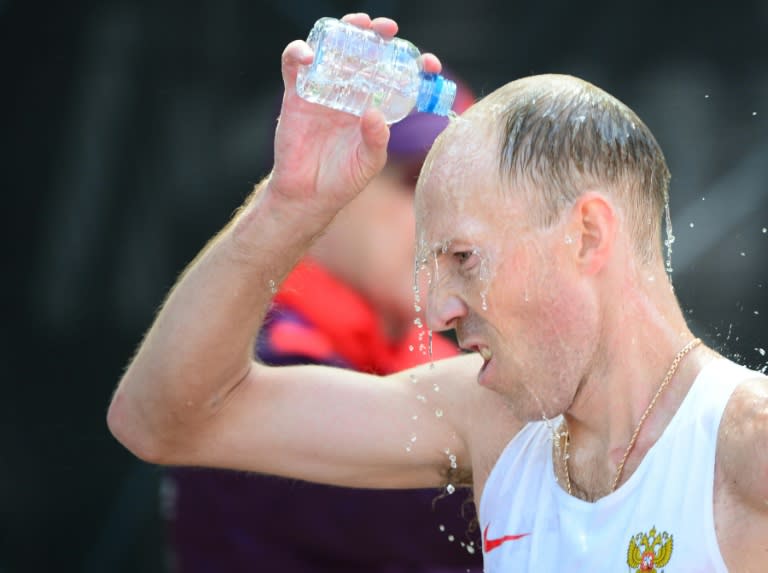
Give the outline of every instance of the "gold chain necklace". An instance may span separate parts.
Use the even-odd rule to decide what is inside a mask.
[[[654,407],[659,397],[676,372],[683,358],[695,347],[701,342],[701,338],[695,338],[683,347],[676,355],[650,403],[641,417],[632,435],[628,446],[625,451],[622,459],[617,468],[616,473],[611,490],[611,493],[615,491],[621,478],[625,464],[634,447],[642,426],[648,416]],[[572,496],[572,489],[568,461],[568,448],[570,437],[565,419],[562,426],[565,426],[563,456],[562,455],[567,491]]]

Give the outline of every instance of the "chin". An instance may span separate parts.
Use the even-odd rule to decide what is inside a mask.
[[[544,396],[534,388],[515,380],[507,379],[502,381],[495,377],[489,377],[487,373],[481,379],[479,375],[479,383],[483,386],[500,394],[515,417],[522,422],[530,422],[556,418],[565,410],[552,402],[552,396]]]

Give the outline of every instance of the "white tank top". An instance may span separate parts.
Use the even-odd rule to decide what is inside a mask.
[[[702,369],[670,423],[628,480],[614,492],[592,504],[568,495],[556,482],[552,458],[552,429],[544,422],[529,423],[508,444],[491,472],[482,496],[479,512],[486,573],[533,572],[673,572],[727,572],[719,550],[714,526],[713,495],[715,456],[719,424],[728,400],[737,384],[756,373],[725,359],[716,359]]]

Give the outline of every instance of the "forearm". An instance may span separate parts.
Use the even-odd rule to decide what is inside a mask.
[[[162,459],[166,450],[179,447],[179,439],[186,439],[219,409],[251,368],[253,343],[271,299],[274,289],[303,254],[313,238],[323,227],[323,217],[309,217],[270,192],[263,182],[229,225],[208,244],[183,274],[172,290],[119,385],[109,412],[110,429],[127,447],[147,459]]]

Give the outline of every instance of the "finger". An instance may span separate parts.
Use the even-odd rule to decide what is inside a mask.
[[[434,54],[430,53],[426,53],[421,56],[422,68],[423,71],[429,73],[440,73],[442,70],[442,65],[440,61]]]
[[[386,151],[390,133],[383,114],[378,109],[373,108],[366,110],[361,119],[362,151],[360,159],[366,170],[365,176],[368,178],[373,177],[377,172],[383,168],[386,161],[387,155]]]
[[[350,13],[352,14],[347,14],[341,18],[341,21],[363,28],[370,28],[371,24],[371,19],[369,15],[365,13]]]
[[[379,17],[371,20],[371,28],[383,37],[390,38],[397,34],[398,30],[398,24],[392,19],[383,17]]]
[[[295,40],[288,44],[284,50],[282,56],[282,75],[286,91],[291,90],[295,87],[296,76],[300,65],[309,65],[312,61],[314,57],[314,53],[307,43],[302,40]]]

